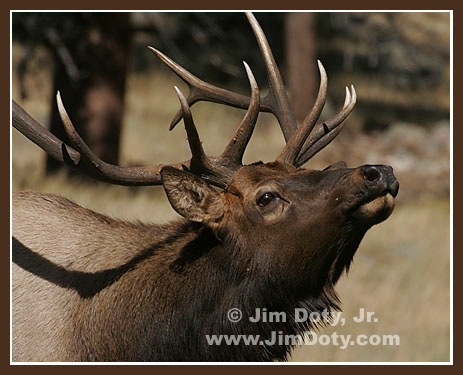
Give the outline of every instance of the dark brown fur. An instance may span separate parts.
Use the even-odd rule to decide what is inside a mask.
[[[51,195],[31,192],[14,193],[13,199],[13,361],[254,361],[285,360],[291,349],[290,345],[264,345],[208,346],[204,335],[221,334],[258,334],[264,341],[274,331],[293,335],[312,327],[307,323],[251,323],[248,319],[259,308],[292,314],[295,307],[306,307],[309,312],[336,309],[338,301],[333,286],[350,263],[366,229],[388,217],[394,205],[386,197],[397,193],[398,185],[389,167],[376,166],[382,176],[376,181],[368,181],[363,172],[367,166],[354,169],[337,167],[323,171],[310,171],[279,163],[249,165],[236,172],[232,185],[220,194],[190,172],[167,169],[163,172],[163,183],[172,206],[187,218],[168,225],[151,225],[114,220],[79,206],[66,199]],[[256,204],[262,191],[271,191],[280,196],[263,208]],[[227,320],[227,310],[238,307],[244,314],[239,324]]]

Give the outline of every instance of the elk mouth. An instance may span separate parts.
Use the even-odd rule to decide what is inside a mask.
[[[398,194],[399,184],[393,173],[391,167],[383,166],[375,166],[367,165],[359,168],[363,179],[364,193],[361,198],[353,208],[353,218],[368,222],[372,225],[383,221],[389,217],[395,206],[395,198]]]
[[[395,200],[392,194],[386,191],[386,193],[366,202],[359,205],[354,212],[353,217],[358,219],[369,220],[374,221],[373,225],[374,224],[381,222],[388,218],[392,212],[395,206]]]

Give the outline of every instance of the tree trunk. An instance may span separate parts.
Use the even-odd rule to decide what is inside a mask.
[[[95,13],[90,15],[77,15],[73,20],[83,33],[75,33],[80,37],[63,39],[58,36],[55,50],[56,60],[54,76],[54,88],[55,92],[59,90],[66,109],[78,132],[93,152],[106,162],[117,164],[119,160],[119,149],[121,126],[123,114],[123,107],[130,38],[129,27],[129,13]],[[53,96],[50,130],[62,140],[67,140],[57,109],[55,98]],[[46,167],[47,173],[56,171],[61,165],[48,156]]]
[[[315,36],[315,17],[313,13],[305,13],[297,12],[287,14],[285,20],[285,28],[286,48],[289,89],[294,112],[298,123],[302,122],[308,113],[315,99],[317,86],[316,74],[317,70],[315,54],[316,53]]]

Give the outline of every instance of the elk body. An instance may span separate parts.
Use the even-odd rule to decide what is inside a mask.
[[[291,112],[281,78],[264,35],[252,13],[247,15],[266,63],[270,85],[269,95],[262,99],[250,68],[245,64],[252,92],[249,98],[204,83],[155,49],[151,49],[190,86],[188,99],[177,89],[182,109],[173,120],[172,127],[183,117],[192,154],[192,160],[174,165],[129,168],[110,165],[96,157],[76,132],[58,95],[58,105],[71,145],[64,144],[41,127],[13,102],[13,125],[56,159],[101,180],[122,185],[162,185],[172,206],[184,219],[165,226],[124,222],[95,213],[61,197],[33,192],[22,192],[13,194],[13,361],[265,361],[286,359],[293,346],[267,343],[259,345],[208,345],[206,335],[258,335],[262,341],[270,339],[273,332],[293,335],[311,328],[311,322],[250,322],[258,308],[293,315],[295,307],[307,308],[308,312],[338,309],[334,286],[341,275],[348,268],[362,238],[370,227],[386,219],[392,212],[399,185],[389,166],[367,165],[349,169],[342,161],[320,171],[301,168],[304,163],[324,147],[339,133],[356,100],[355,89],[346,89],[346,99],[342,110],[330,120],[316,124],[326,98],[327,80],[323,66],[319,63],[321,78],[319,93],[314,108],[298,127]],[[189,107],[198,100],[208,100],[248,109],[235,136],[220,156],[205,156]],[[242,165],[242,157],[255,125],[259,111],[270,111],[277,117],[287,143],[274,162]],[[243,316],[239,322],[227,320],[227,312],[233,308],[241,309]]]

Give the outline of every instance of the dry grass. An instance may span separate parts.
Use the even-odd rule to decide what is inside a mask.
[[[448,361],[449,355],[449,200],[430,196],[427,200],[399,201],[396,210],[388,221],[371,229],[360,246],[349,276],[341,279],[338,289],[348,323],[343,327],[333,327],[321,330],[320,334],[329,334],[335,330],[340,334],[400,334],[400,346],[351,346],[344,350],[332,345],[297,348],[292,359],[298,361]],[[14,130],[13,135],[13,190],[36,190],[60,194],[96,211],[120,218],[137,219],[158,223],[173,219],[178,216],[170,207],[161,187],[141,188],[129,188],[67,180],[62,174],[49,179],[42,175],[45,154]],[[130,75],[128,82],[128,92],[121,165],[129,165],[185,160],[190,157],[181,124],[171,134],[166,129],[178,106],[174,91],[171,87],[179,82],[162,74],[153,74],[148,76]],[[207,152],[213,154],[219,153],[233,133],[242,116],[243,112],[217,105],[201,104],[194,107],[194,115]],[[262,115],[246,155],[246,161],[272,160],[283,145],[283,139],[277,126],[270,116]],[[30,99],[22,104],[35,117],[44,123],[47,118],[47,103],[51,93],[46,85],[38,85],[42,89],[33,91]],[[350,154],[345,149],[346,143],[335,141],[325,153],[314,161],[312,166],[320,167],[327,162],[335,162],[334,156]],[[379,319],[379,323],[359,324],[349,322],[361,307],[375,312]]]

